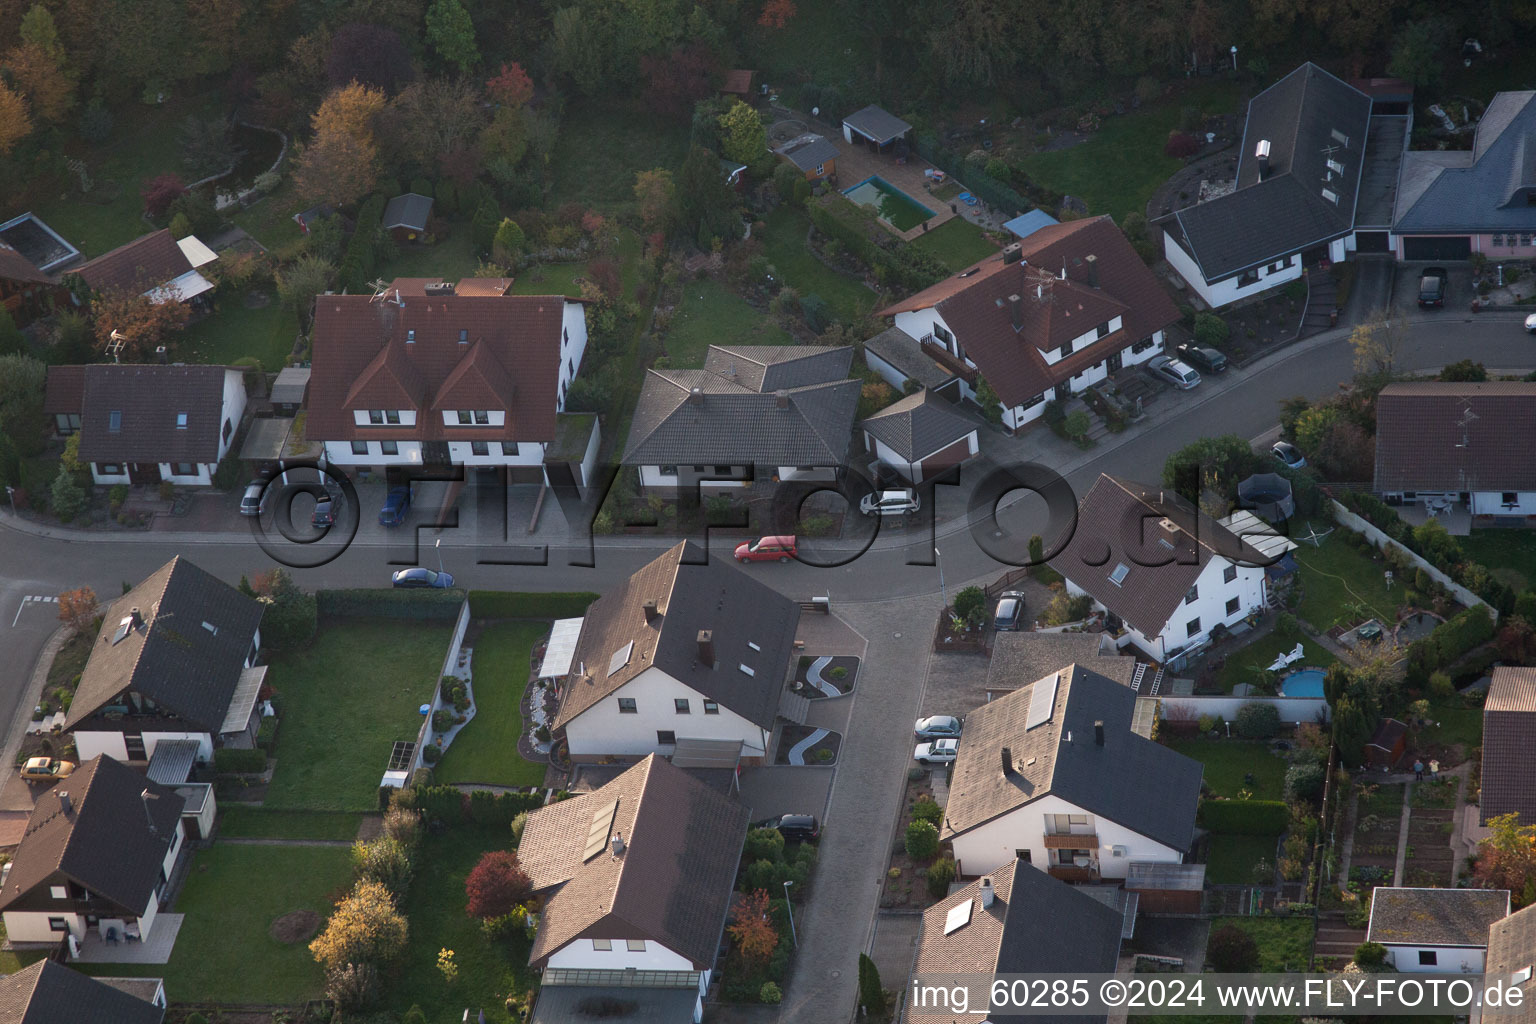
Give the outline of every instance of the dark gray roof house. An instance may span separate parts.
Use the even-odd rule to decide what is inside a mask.
[[[1495,492],[1536,490],[1536,460],[1530,459],[1529,440],[1536,432],[1536,383],[1513,381],[1454,382],[1416,381],[1388,384],[1379,394],[1376,411],[1377,427],[1374,490],[1379,493],[1418,492]]]
[[[1491,818],[1511,813],[1519,813],[1522,826],[1536,824],[1536,759],[1532,755],[1536,748],[1536,667],[1499,666],[1494,668],[1484,707],[1481,780],[1479,810],[1481,823],[1485,825]]]
[[[590,606],[584,619],[555,727],[561,728],[649,668],[655,668],[762,728],[772,727],[784,687],[800,613],[798,604],[724,561],[706,558],[698,545],[683,541],[610,590]],[[701,633],[708,633],[709,661],[701,657]]]
[[[911,463],[965,438],[977,430],[977,424],[957,411],[953,404],[923,389],[899,400],[862,421],[860,427],[867,435],[880,441],[895,453]]]
[[[381,225],[386,231],[400,228],[415,231],[425,231],[430,217],[434,201],[431,197],[413,193],[408,193],[391,198],[388,202],[383,213]]]
[[[924,912],[914,967],[916,981],[952,985],[976,979],[971,1007],[987,1006],[987,987],[994,976],[1043,973],[1087,974],[1115,972],[1126,915],[1078,889],[1016,859],[976,880]],[[960,1016],[947,1008],[930,1008],[912,1004],[905,1017],[912,1024],[952,1024]],[[991,1015],[986,1020],[1000,1022],[1084,1022],[1105,1020],[1105,1016]]]
[[[1371,97],[1309,61],[1250,100],[1234,192],[1176,212],[1164,224],[1172,239],[1192,257],[1207,283],[1223,280],[1351,233],[1372,107]]]
[[[0,1022],[11,1024],[161,1024],[165,1014],[164,1006],[136,996],[106,981],[84,975],[51,960],[42,960],[0,979]],[[152,983],[156,979],[133,979]]]
[[[844,118],[843,122],[845,138],[851,133],[858,134],[877,146],[886,144],[902,137],[911,129],[911,125],[880,107],[872,104]]]
[[[87,463],[217,463],[239,423],[242,409],[225,407],[227,376],[241,371],[214,365],[108,364],[49,368],[47,405],[55,414],[65,412],[73,399],[76,403],[71,411],[80,417],[80,459]]]
[[[1486,946],[1491,926],[1509,915],[1511,903],[1509,890],[1422,888],[1379,886],[1373,891],[1367,941],[1390,945],[1482,948]]]
[[[809,346],[777,346],[726,348],[712,346],[703,369],[649,369],[637,406],[623,460],[625,465],[660,466],[703,464],[834,467],[844,465],[860,390],[859,382],[848,378],[852,349]]]
[[[839,155],[839,151],[836,145],[824,137],[816,134],[808,134],[792,139],[775,150],[776,154],[785,158],[802,171],[809,172],[836,160]]]
[[[101,717],[117,711],[176,719],[196,732],[220,733],[249,660],[253,659],[264,606],[178,555],[107,608],[97,643],[93,646],[66,720],[65,731],[125,730],[121,712],[115,722]]]
[[[1536,230],[1536,91],[1498,92],[1477,124],[1471,151],[1410,151],[1404,155],[1393,228],[1397,234],[1432,234],[1501,232],[1531,233]]]
[[[1490,981],[1496,976],[1503,976],[1522,992],[1523,1000],[1518,1006],[1505,1006],[1497,1015],[1501,1024],[1536,1024],[1536,980],[1533,976],[1533,969],[1536,965],[1536,905],[1516,912],[1494,923],[1489,930],[1484,970]]]
[[[1050,794],[1174,850],[1187,851],[1192,844],[1203,770],[1200,763],[1132,731],[1136,694],[1126,685],[1080,664],[1072,664],[969,713],[951,781],[942,834],[949,841]],[[1037,705],[1037,690],[1055,694],[1044,706]],[[1006,773],[998,767],[1006,749],[1012,768]]]

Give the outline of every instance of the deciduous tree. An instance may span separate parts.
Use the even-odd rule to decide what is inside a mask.
[[[1536,630],[1529,621],[1519,616],[1509,616],[1502,621],[1497,639],[1497,648],[1503,660],[1518,665],[1530,665],[1536,662]]]
[[[312,117],[313,138],[300,155],[294,177],[296,188],[306,200],[346,205],[366,195],[376,184],[378,149],[375,136],[377,118],[385,107],[385,96],[381,90],[355,82],[330,93]]]
[[[192,44],[188,49],[189,70],[198,75],[215,74],[229,70],[244,41],[242,26],[247,10],[247,0],[186,0],[187,32]],[[262,14],[263,19],[272,17],[273,12],[263,9]]]
[[[87,633],[91,631],[98,612],[98,601],[93,589],[88,586],[66,591],[58,595],[59,619],[80,633]]]
[[[515,851],[489,851],[483,855],[466,879],[467,912],[471,916],[484,920],[502,917],[529,899],[533,892],[531,881],[521,867]]]
[[[399,33],[376,24],[350,23],[340,27],[331,38],[324,60],[325,75],[332,87],[339,88],[355,82],[391,93],[413,78],[410,52]]]
[[[147,356],[187,324],[190,314],[189,308],[180,301],[153,302],[141,289],[115,288],[93,296],[91,307],[97,343],[104,348],[112,341],[113,330],[120,333],[122,344],[119,356],[123,362],[136,361]],[[155,286],[152,281],[145,288]]]
[[[277,273],[277,284],[279,297],[285,307],[307,317],[310,313],[315,297],[326,290],[335,274],[335,267],[319,256],[305,254]]]
[[[766,0],[762,8],[758,21],[759,26],[779,29],[783,29],[797,15],[797,8],[794,0]]]
[[[33,127],[26,99],[0,80],[0,155],[8,155],[17,143],[31,133]]]
[[[43,401],[46,378],[46,365],[30,355],[14,354],[0,355],[0,432],[10,439],[19,455],[31,455],[42,449],[44,428]]]
[[[526,240],[525,234],[519,225],[511,219],[503,219],[498,227],[493,240],[492,252],[494,261],[503,266],[514,267],[520,259]]]
[[[480,61],[473,21],[459,0],[436,0],[426,13],[426,32],[428,41],[444,61],[464,74]]]
[[[647,97],[653,110],[670,116],[683,117],[690,114],[696,102],[709,96],[719,73],[719,62],[706,44],[694,41],[662,54],[642,57],[641,70],[647,84]]]
[[[1490,836],[1482,841],[1475,874],[1485,887],[1510,890],[1513,904],[1523,906],[1536,900],[1536,825],[1521,826],[1518,813],[1512,812],[1489,819]]]
[[[1406,330],[1402,321],[1384,313],[1378,313],[1352,330],[1349,341],[1354,353],[1354,370],[1361,376],[1383,378],[1388,377],[1394,372],[1406,344]]]
[[[779,936],[770,915],[770,896],[765,890],[756,890],[745,895],[738,903],[734,918],[728,929],[743,957],[750,963],[765,964],[778,946]]]
[[[534,96],[534,86],[530,77],[518,62],[502,63],[498,73],[486,82],[486,92],[493,101],[505,107],[519,109],[527,104]]]
[[[743,102],[737,101],[721,118],[722,147],[726,156],[743,164],[751,165],[763,158],[766,153],[766,132],[761,118],[755,109]]]
[[[186,193],[187,189],[180,176],[173,173],[164,173],[147,180],[141,188],[141,197],[144,203],[145,211],[153,218],[158,219],[164,217],[172,203]]]
[[[467,80],[432,79],[414,82],[406,86],[391,104],[398,117],[398,132],[404,151],[398,154],[412,162],[429,162],[440,170],[446,170],[457,160],[462,160],[485,120],[476,88]]]
[[[674,207],[675,189],[672,173],[664,167],[637,173],[634,191],[642,221],[648,231],[664,231],[671,220]]]
[[[5,54],[3,63],[17,87],[28,99],[32,115],[42,122],[55,123],[63,119],[73,104],[76,83],[63,64],[61,51],[51,51],[38,42],[24,42]]]
[[[309,944],[312,955],[329,971],[338,971],[352,964],[376,965],[392,961],[404,951],[408,936],[407,920],[399,912],[387,889],[378,882],[366,881],[359,883],[335,908],[324,931]]]

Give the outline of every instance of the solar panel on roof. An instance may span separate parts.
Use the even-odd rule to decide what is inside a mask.
[[[634,641],[629,641],[616,651],[610,660],[607,675],[611,675],[626,665],[630,659],[634,645]]]
[[[1050,721],[1054,708],[1060,675],[1057,673],[1037,681],[1034,685],[1026,721],[1026,731]]]
[[[598,807],[594,812],[582,858],[584,863],[594,858],[606,848],[618,805],[618,798]]]
[[[962,903],[955,906],[947,913],[944,929],[944,935],[948,935],[967,925],[971,918],[974,900],[968,899]]]

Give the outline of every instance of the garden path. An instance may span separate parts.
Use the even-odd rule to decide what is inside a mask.
[[[1405,874],[1409,835],[1410,820],[1412,811],[1411,796],[1415,782],[1410,780],[1404,783],[1403,798],[1393,883],[1394,886],[1402,886]]]
[[[841,696],[841,691],[834,685],[823,679],[821,673],[834,659],[830,656],[820,656],[806,669],[807,681],[829,697]]]
[[[829,734],[829,730],[823,729],[816,729],[792,747],[787,756],[790,764],[802,766],[806,764],[804,757],[805,752],[813,747]]]

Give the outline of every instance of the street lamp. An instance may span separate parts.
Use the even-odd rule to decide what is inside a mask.
[[[5,488],[7,495],[11,505],[13,517],[17,516],[14,500],[14,486],[7,485]]]
[[[936,563],[939,573],[939,579],[941,587],[941,597],[943,601],[943,608],[947,610],[949,608],[947,600],[947,591],[945,587],[942,565],[941,552],[936,546],[935,549]]]
[[[793,946],[797,947],[798,943],[795,931],[793,919],[793,910],[789,895],[789,888],[794,883],[790,880],[786,880],[783,884],[785,892],[786,906],[787,915],[790,925]]]
[[[1230,51],[1232,59],[1233,70],[1237,71],[1237,56],[1238,48],[1234,43],[1230,48]]]
[[[434,546],[436,550],[439,562],[439,568],[440,574],[444,571],[440,548],[441,542],[441,538],[436,538]]]

